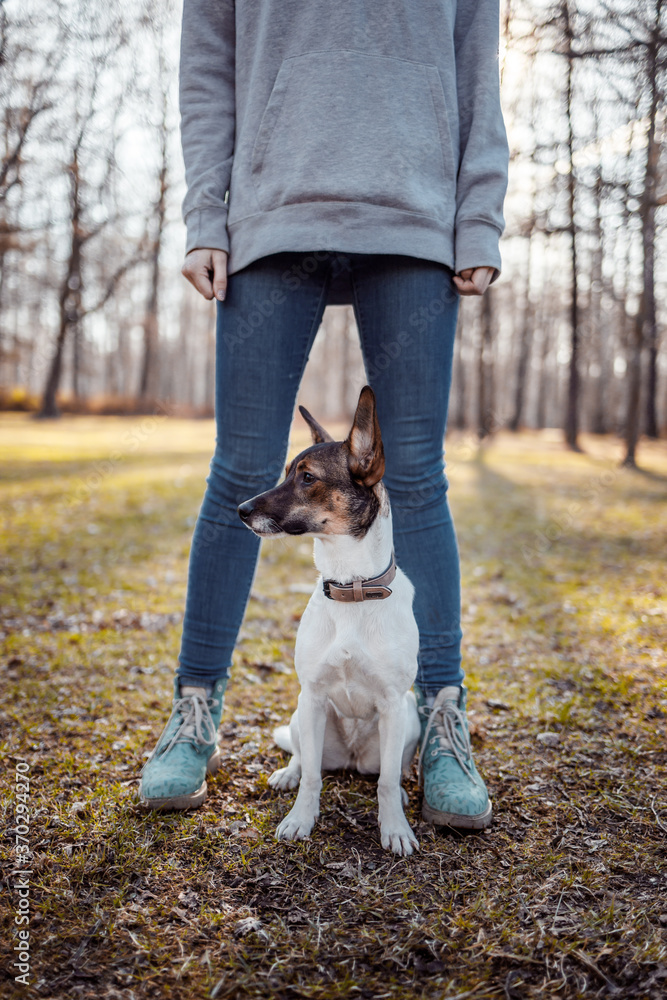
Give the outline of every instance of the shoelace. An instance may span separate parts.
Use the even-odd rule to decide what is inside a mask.
[[[472,761],[472,750],[469,735],[465,726],[463,713],[453,701],[447,699],[437,707],[432,709],[427,705],[421,706],[419,710],[422,714],[430,713],[420,750],[418,765],[420,783],[423,779],[423,761],[426,748],[436,741],[438,736],[445,744],[440,745],[434,753],[438,756],[453,756],[469,779],[474,780],[474,775],[467,761]],[[435,728],[436,737],[431,737],[431,732]]]
[[[172,713],[163,734],[145,763],[144,768],[155,756],[162,756],[167,753],[179,742],[194,742],[197,747],[215,742],[216,730],[209,708],[217,706],[217,700],[210,698],[206,703],[200,695],[189,695],[175,700]],[[175,714],[180,714],[182,718],[181,723],[168,742],[164,738],[170,723]]]

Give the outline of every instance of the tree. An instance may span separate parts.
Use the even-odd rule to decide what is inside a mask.
[[[144,240],[132,247],[109,274],[107,259],[101,264],[100,272],[107,275],[84,303],[85,254],[89,246],[113,222],[118,223],[123,213],[109,211],[105,206],[111,199],[112,182],[116,171],[115,145],[117,140],[116,124],[122,103],[115,93],[111,102],[106,92],[116,57],[125,48],[128,38],[121,21],[115,16],[107,16],[103,10],[84,4],[71,25],[71,37],[89,56],[84,68],[77,73],[71,95],[72,124],[61,141],[65,145],[67,135],[72,135],[64,168],[69,182],[67,256],[58,295],[59,319],[53,354],[44,386],[39,418],[53,418],[59,415],[57,396],[62,377],[64,350],[71,334],[81,337],[81,324],[85,317],[100,310],[114,293],[117,284],[127,271],[145,258]],[[80,349],[74,352],[73,386],[78,391]]]
[[[646,402],[646,434],[656,437],[658,433],[656,407],[657,385],[657,325],[655,287],[656,216],[659,144],[656,135],[657,115],[664,95],[661,77],[665,70],[664,50],[667,40],[663,20],[664,0],[654,0],[648,9],[639,7],[635,13],[633,42],[639,42],[643,51],[643,76],[641,82],[642,97],[648,105],[646,119],[646,147],[642,188],[639,204],[641,231],[642,290],[634,327],[628,374],[629,378],[625,430],[626,452],[623,461],[624,466],[636,467],[636,449],[640,432],[641,371],[644,347],[648,352],[648,364]]]
[[[168,87],[164,32],[160,30],[158,35],[157,90],[160,100],[160,115],[158,121],[159,164],[157,179],[157,195],[153,212],[153,236],[149,243],[148,256],[150,270],[148,299],[143,322],[144,341],[139,386],[139,399],[144,402],[155,398],[158,394],[159,364],[159,318],[160,258],[166,222],[167,199],[169,188]]]
[[[576,182],[574,162],[573,102],[574,98],[573,83],[574,61],[573,42],[575,37],[570,10],[569,0],[563,0],[559,13],[561,19],[564,42],[563,54],[566,60],[566,75],[565,108],[567,131],[566,145],[569,169],[567,175],[568,213],[568,230],[570,238],[570,279],[571,283],[570,298],[570,355],[566,411],[564,425],[566,443],[574,451],[580,450],[578,442],[579,420],[579,388],[580,384],[579,363],[579,340],[580,336],[579,319],[576,204]]]

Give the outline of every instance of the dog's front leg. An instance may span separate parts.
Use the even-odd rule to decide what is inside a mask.
[[[380,712],[379,719],[380,753],[380,775],[378,783],[378,818],[381,834],[381,841],[383,848],[390,849],[397,854],[405,856],[413,854],[413,848],[418,849],[419,844],[405,817],[403,809],[401,784],[402,760],[405,738],[406,722],[404,705],[401,701],[389,705]]]
[[[276,831],[277,838],[290,840],[308,837],[319,814],[319,804],[322,781],[321,771],[324,737],[326,722],[326,700],[309,689],[302,689],[298,702],[298,713],[301,762],[301,777],[297,799],[292,809],[279,825]]]

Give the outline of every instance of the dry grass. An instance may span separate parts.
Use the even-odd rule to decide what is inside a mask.
[[[179,634],[188,546],[211,446],[212,425],[201,422],[71,418],[52,426],[9,415],[1,419],[3,562],[0,744],[8,780],[18,757],[30,763],[32,994],[41,997],[395,998],[664,997],[667,992],[667,833],[665,509],[667,466],[664,444],[643,447],[644,475],[617,468],[620,450],[611,439],[584,439],[587,455],[567,454],[550,433],[501,436],[481,453],[463,438],[449,446],[451,495],[463,562],[465,650],[477,760],[494,796],[496,822],[484,835],[437,833],[420,822],[417,781],[409,783],[409,819],[417,828],[423,850],[411,859],[396,859],[380,849],[373,783],[347,774],[326,777],[321,818],[310,840],[296,845],[274,841],[272,831],[292,800],[269,789],[265,776],[283,757],[271,743],[271,726],[286,719],[297,694],[292,659],[294,633],[308,595],[287,590],[287,581],[314,581],[310,544],[297,540],[266,545],[238,649],[222,727],[226,760],[203,808],[190,814],[146,815],[135,807],[139,770],[164,721]],[[2,846],[6,884],[2,904],[3,996],[27,992],[12,982],[13,919],[18,899],[12,881],[15,797],[8,785]]]

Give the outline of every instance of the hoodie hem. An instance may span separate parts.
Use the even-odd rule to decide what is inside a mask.
[[[453,269],[454,259],[454,230],[427,216],[382,206],[353,204],[337,202],[318,202],[311,204],[287,205],[228,224],[230,244],[229,274],[235,273],[254,261],[270,254],[287,251],[304,252],[319,250],[345,253],[398,254],[440,262]],[[383,233],[381,245],[378,240],[378,229]]]

